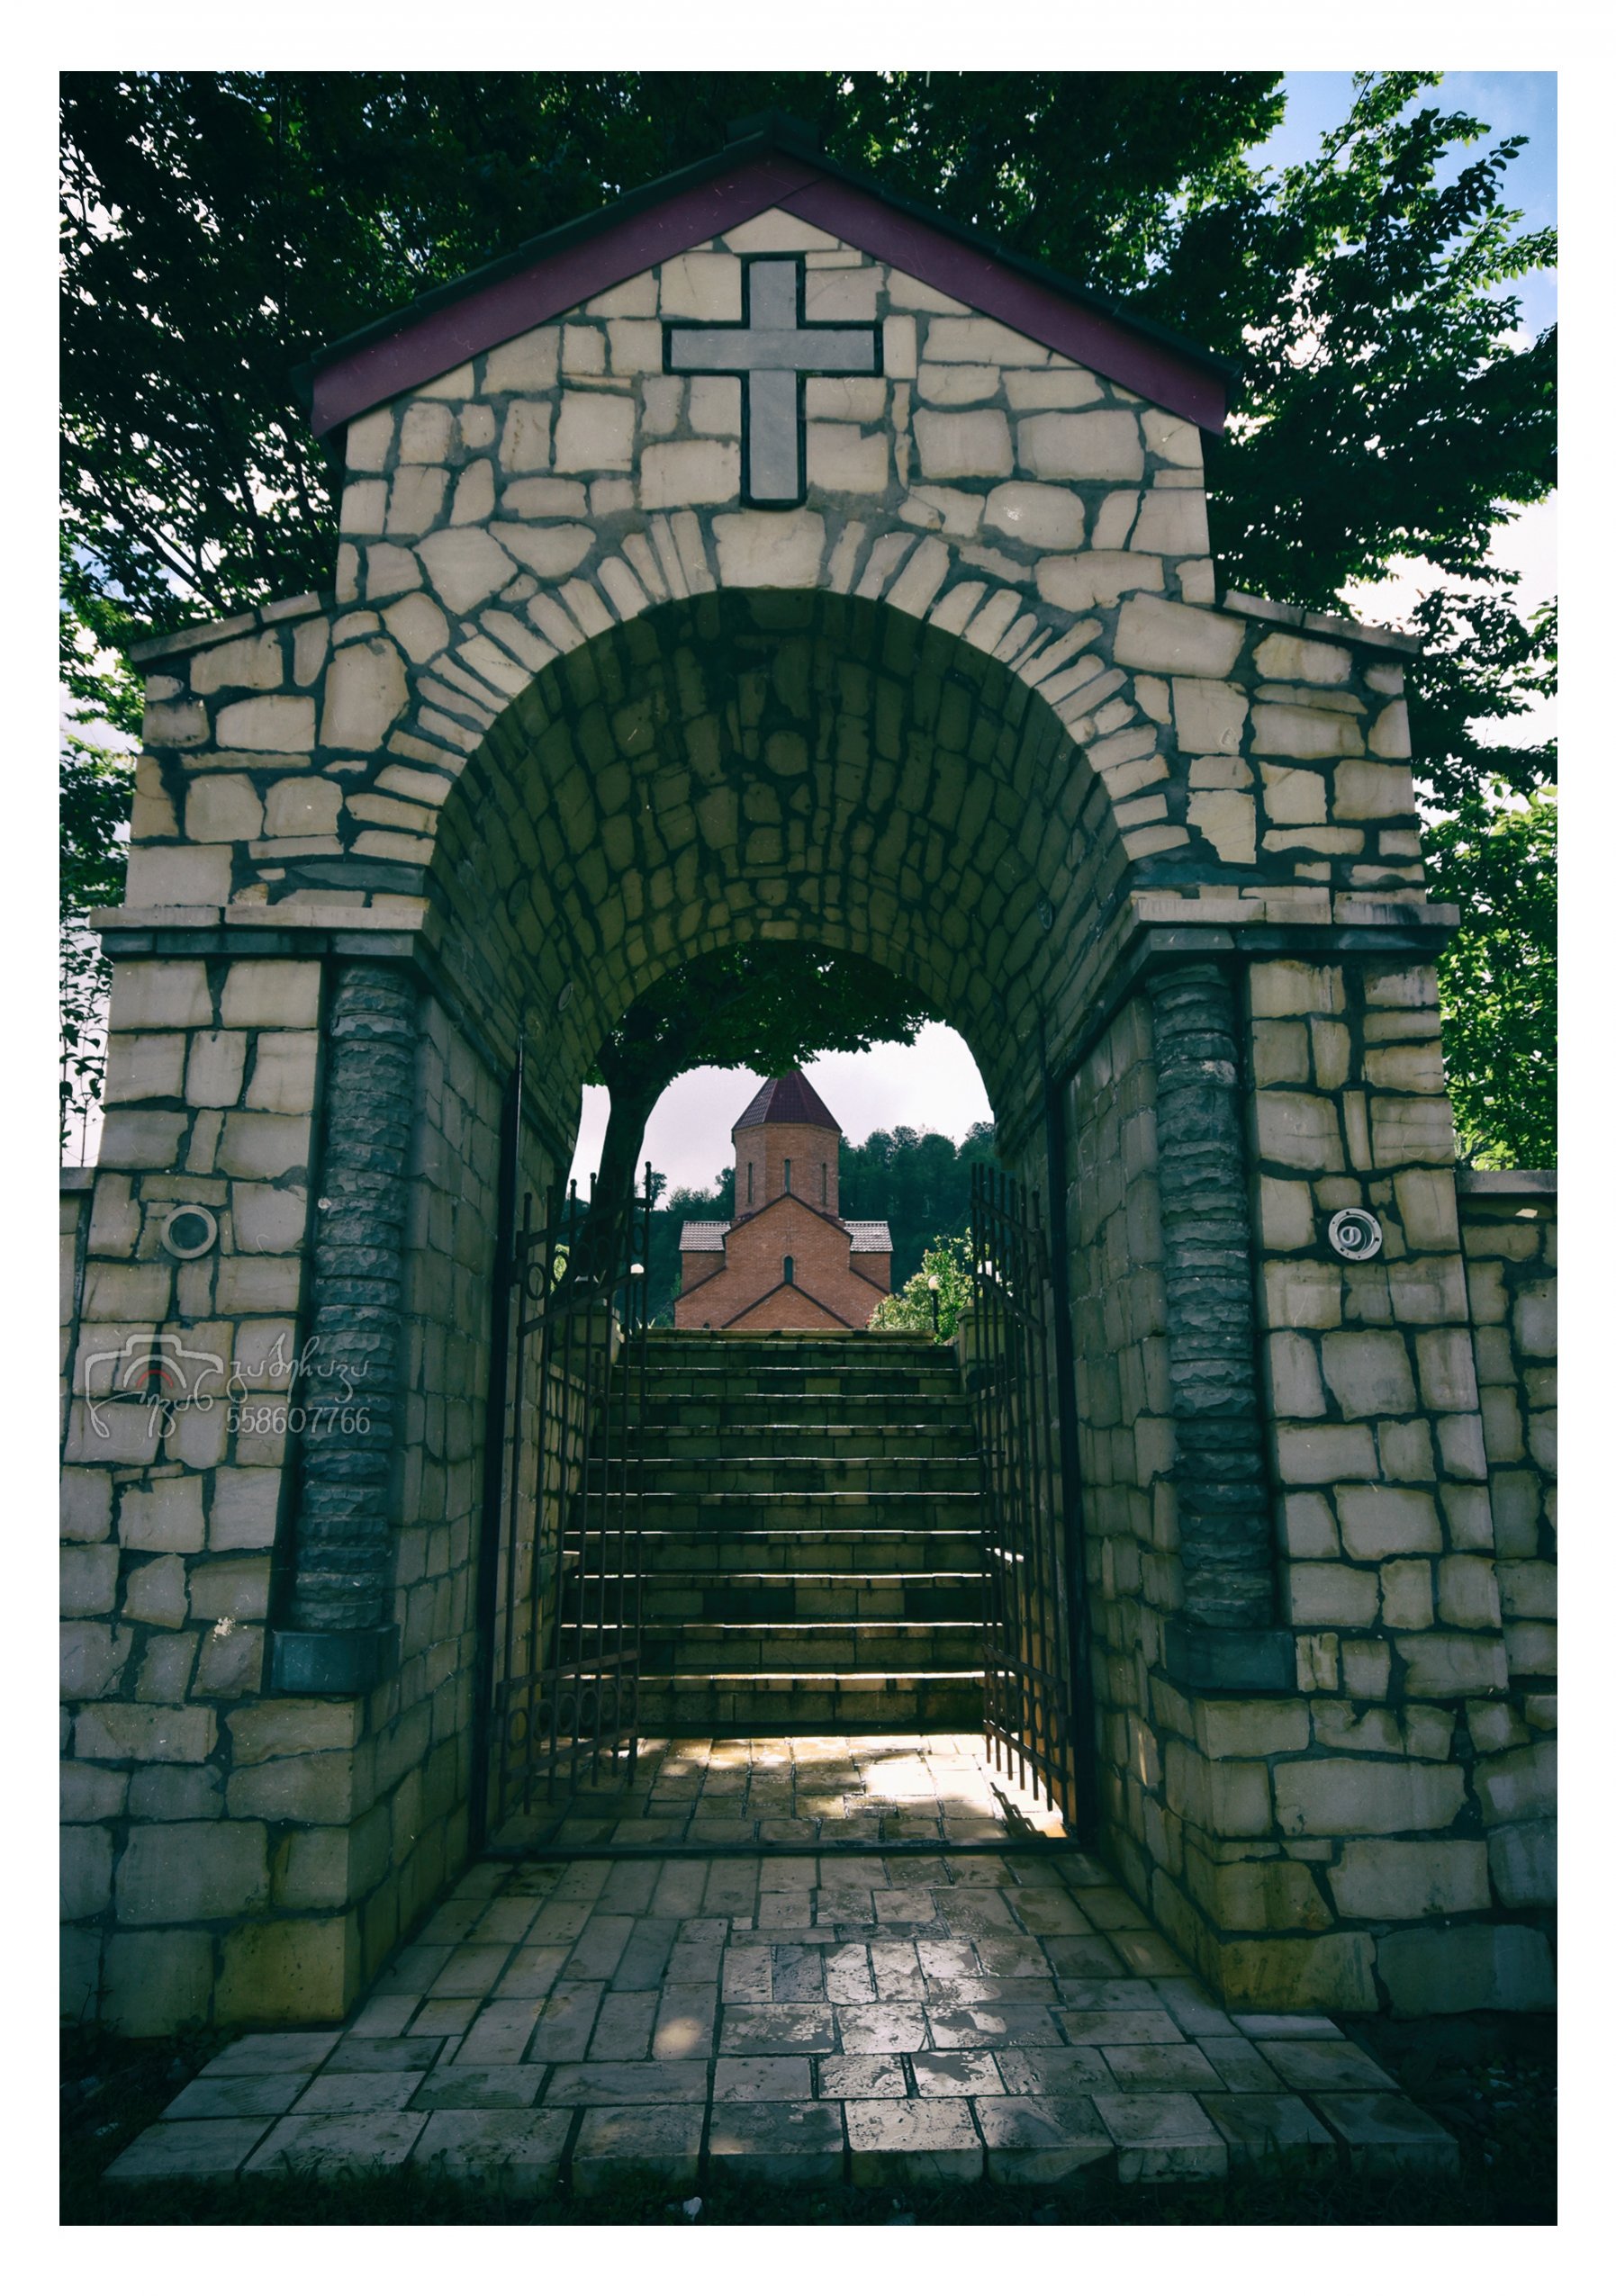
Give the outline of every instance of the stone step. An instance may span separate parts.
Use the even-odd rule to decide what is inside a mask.
[[[842,1491],[646,1491],[636,1504],[641,1526],[645,1532],[754,1531],[775,1536],[799,1532],[880,1530],[975,1532],[980,1528],[980,1500],[977,1490],[883,1492],[874,1497],[866,1489]]]
[[[943,1572],[976,1577],[982,1570],[983,1544],[974,1525],[959,1532],[850,1526],[838,1530],[789,1533],[741,1526],[727,1529],[645,1531],[641,1541],[642,1568],[648,1580],[680,1574],[720,1577],[764,1573],[790,1576],[804,1571],[840,1577]]]
[[[978,1491],[978,1467],[976,1455],[931,1452],[900,1457],[821,1451],[817,1455],[739,1455],[721,1450],[713,1457],[649,1455],[639,1461],[641,1495],[660,1499],[691,1494],[710,1498],[725,1495],[813,1495],[824,1492],[868,1494],[872,1500],[892,1494],[914,1496]]]
[[[673,1418],[647,1415],[640,1425],[648,1454],[666,1457],[702,1459],[722,1455],[810,1457],[834,1450],[837,1455],[871,1457],[927,1456],[942,1453],[975,1459],[969,1425],[943,1416],[844,1418],[845,1404],[837,1404],[837,1418],[828,1420],[821,1409],[810,1418]]]
[[[911,1674],[979,1670],[982,1662],[982,1629],[979,1620],[936,1622],[885,1619],[874,1621],[763,1622],[696,1620],[641,1627],[640,1670],[682,1678],[736,1671],[783,1674],[841,1672]]]
[[[980,1727],[982,1585],[980,1481],[974,1431],[953,1353],[923,1340],[865,1334],[736,1336],[654,1334],[646,1346],[644,1387],[634,1391],[643,1440],[635,1516],[640,1532],[643,1726],[753,1731],[853,1727],[910,1730]]]
[[[970,1672],[896,1675],[845,1674],[714,1673],[704,1678],[641,1675],[638,1726],[646,1733],[797,1734],[808,1729],[913,1733],[980,1729],[981,1686],[980,1674]]]
[[[738,1355],[796,1355],[808,1347],[821,1347],[828,1353],[858,1353],[862,1355],[930,1355],[940,1352],[935,1338],[918,1338],[914,1332],[668,1332],[668,1328],[645,1333],[648,1346],[659,1355],[695,1355],[707,1347],[730,1347]]]
[[[952,1408],[963,1404],[957,1373],[907,1375],[884,1370],[866,1380],[849,1373],[778,1371],[755,1378],[742,1371],[727,1373],[717,1370],[691,1373],[645,1374],[645,1391],[647,1407],[655,1410],[666,1403],[694,1400],[708,1403],[745,1405],[756,1399],[829,1405],[840,1399],[881,1400],[906,1410],[919,1403]]]
[[[980,1571],[900,1571],[860,1575],[828,1571],[745,1571],[709,1570],[650,1572],[641,1580],[641,1615],[645,1621],[751,1620],[772,1622],[898,1619],[946,1621],[981,1616],[984,1581]]]

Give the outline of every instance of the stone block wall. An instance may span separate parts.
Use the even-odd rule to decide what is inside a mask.
[[[1552,1803],[1552,1698],[1515,1678],[1503,1634],[1503,1550],[1495,1541],[1476,1364],[1489,1324],[1539,1349],[1547,1343],[1539,1231],[1513,1247],[1514,1298],[1498,1283],[1472,1328],[1430,968],[1277,960],[1250,965],[1249,1114],[1255,1180],[1257,1304],[1269,1406],[1279,1612],[1295,1634],[1295,1681],[1281,1691],[1226,1697],[1187,1685],[1172,1662],[1166,1625],[1185,1605],[1177,1493],[1183,1461],[1172,1409],[1151,1017],[1144,997],[1125,1005],[1091,1050],[1070,1087],[1072,1293],[1104,1825],[1128,1885],[1232,2003],[1422,2011],[1544,2007],[1552,1998],[1543,1820]],[[1343,1263],[1325,1238],[1331,1213],[1358,1204],[1376,1211],[1386,1235],[1379,1257]],[[1551,1598],[1535,1548],[1511,1606]],[[1542,1358],[1519,1355],[1511,1388],[1543,1393]],[[1539,1622],[1518,1612],[1522,1658],[1547,1656]]]
[[[1134,1895],[1150,1904],[1151,1873],[1182,1870],[1181,1822],[1169,1808],[1151,1675],[1162,1661],[1165,1619],[1179,1606],[1176,1508],[1170,1475],[1175,1458],[1155,1129],[1155,1081],[1149,1003],[1137,995],[1114,1017],[1068,1086],[1070,1299],[1073,1332],[1082,1510],[1090,1609],[1100,1817],[1107,1843]]]
[[[500,1085],[435,996],[420,999],[404,1257],[404,1355],[400,1364],[401,1417],[389,1512],[395,1534],[392,1616],[399,1632],[398,1669],[363,1701],[365,1743],[373,1749],[372,1802],[360,1824],[348,1890],[361,1922],[356,1985],[364,1981],[465,1860],[470,1825],[476,1577],[497,1202]]]
[[[1556,1816],[1557,1499],[1556,1441],[1557,1208],[1555,1174],[1463,1172],[1458,1176],[1458,1203],[1488,1463],[1498,1580],[1510,1688],[1506,1711],[1492,1715],[1482,1784],[1490,1823],[1488,1845],[1494,1890],[1503,1905],[1545,1915],[1557,1901]]]
[[[63,1167],[59,1194],[59,1439],[65,1439],[71,1397],[89,1220],[95,1181],[95,1167]]]
[[[286,1406],[299,1341],[320,1013],[320,968],[317,963],[153,959],[119,966],[111,1004],[105,1121],[87,1229],[64,1449],[62,1670],[64,2002],[75,2014],[103,2012],[132,2030],[158,2030],[230,2005],[256,1958],[238,1923],[271,1918],[281,1890],[277,1796],[299,1771],[287,1742],[246,1718],[260,1689],[288,1445]],[[148,1332],[176,1344],[156,1401],[109,1400],[128,1373],[128,1346]],[[218,1221],[216,1247],[176,1259],[164,1243],[168,1216],[191,1204]],[[321,1721],[323,1748],[343,1742],[347,1722]]]
[[[319,1376],[301,1251],[319,1166],[321,964],[257,960],[121,964],[113,1004],[107,1117],[92,1200],[80,1175],[64,1194],[63,1805],[64,2008],[140,2033],[193,2020],[337,2015],[465,1858],[468,1835],[475,1644],[474,1598],[497,1183],[500,1086],[436,998],[422,996],[414,1052],[404,1238],[404,1353],[389,1504],[396,1535],[389,1613],[398,1632],[397,1667],[363,1695],[276,1695],[266,1653],[296,1571],[295,1464]],[[125,1341],[142,1331],[181,1346],[181,1376],[194,1382],[164,1405],[105,1400],[123,1373]],[[206,1206],[220,1222],[215,1247],[177,1262],[163,1247],[163,1222],[177,1204]],[[530,1150],[526,1178],[542,1187],[548,1174]]]

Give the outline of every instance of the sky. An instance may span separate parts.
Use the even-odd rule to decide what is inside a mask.
[[[866,1055],[832,1055],[809,1064],[807,1072],[851,1141],[903,1123],[957,1138],[992,1113],[979,1072],[962,1040],[951,1029],[933,1024],[912,1048],[888,1046]],[[1449,178],[1491,144],[1515,133],[1530,139],[1506,176],[1511,204],[1521,211],[1525,228],[1542,229],[1557,221],[1557,76],[1550,72],[1455,73],[1415,101],[1469,113],[1491,130],[1483,145],[1451,153],[1443,173]],[[703,1068],[676,1081],[653,1112],[642,1156],[675,1187],[706,1188],[731,1156],[728,1130],[761,1079],[743,1071]],[[1277,168],[1312,156],[1322,135],[1345,119],[1352,98],[1350,72],[1312,71],[1286,74],[1285,120],[1253,158]],[[1556,507],[1552,500],[1522,512],[1497,538],[1492,555],[1521,574],[1520,596],[1531,608],[1556,592]],[[1385,581],[1354,586],[1348,603],[1359,618],[1372,624],[1400,624],[1431,579],[1419,563],[1401,561]],[[609,1101],[604,1090],[587,1087],[573,1175],[584,1190],[599,1159]],[[1523,329],[1533,337],[1555,318],[1555,279],[1540,273],[1519,284]],[[1539,738],[1550,730],[1554,705],[1547,702],[1515,726]]]

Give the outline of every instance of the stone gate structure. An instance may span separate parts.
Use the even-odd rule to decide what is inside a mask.
[[[1232,2003],[1266,2008],[1538,2006],[1548,1997],[1554,1697],[1550,1507],[1553,1192],[1543,1177],[1457,1174],[1431,960],[1453,916],[1424,899],[1402,687],[1410,641],[1223,590],[1208,545],[1201,439],[1223,423],[1232,377],[1220,361],[881,194],[767,122],[708,163],[531,247],[323,354],[308,374],[311,419],[345,469],[334,587],[139,647],[149,698],[125,908],[100,919],[116,968],[103,1154],[64,1195],[69,1259],[64,1539],[67,2005],[148,2032],[185,2021],[335,2017],[465,1856],[478,1827],[491,1291],[502,1139],[537,1190],[567,1170],[584,1074],[602,1032],[672,961],[761,933],[860,950],[910,982],[971,1043],[1012,1166],[1045,1191],[1068,1314],[1105,1847],[1141,1903]],[[163,1400],[130,1400],[133,1360]]]

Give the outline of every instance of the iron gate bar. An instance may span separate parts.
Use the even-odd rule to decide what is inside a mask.
[[[1074,1339],[1070,1284],[1070,1234],[1066,1183],[1068,1137],[1066,1103],[1048,1074],[1046,1056],[1040,1050],[1044,1067],[1046,1168],[1048,1183],[1053,1346],[1062,1535],[1061,1547],[1069,1597],[1065,1617],[1077,1814],[1073,1834],[1086,1847],[1098,1841],[1098,1776],[1085,1514],[1080,1470]]]
[[[519,1037],[501,1112],[487,1398],[484,1418],[483,1476],[475,1593],[476,1643],[474,1659],[469,1845],[475,1852],[487,1837],[497,1664],[496,1657],[506,1452],[506,1418],[510,1400],[511,1322],[517,1261],[516,1213],[526,1041]]]
[[[495,1827],[519,1808],[600,1780],[602,1765],[632,1781],[636,1759],[642,1531],[637,1452],[644,1422],[646,1282],[652,1173],[646,1166],[644,1193],[606,1214],[578,1201],[576,1186],[552,1193],[546,1219],[536,1222],[532,1193],[526,1194],[512,1256],[516,1311],[504,1429],[501,1664],[492,1699],[501,1757],[490,1819]]]
[[[1051,1274],[1036,1193],[990,1167],[978,1165],[972,1175],[973,1354],[967,1382],[978,1430],[989,1526],[988,1569],[984,1575],[984,1730],[994,1766],[1015,1770],[1024,1791],[1029,1778],[1070,1826],[1077,1824],[1079,1800],[1070,1614],[1084,1590],[1072,1582],[1057,1450],[1058,1425],[1050,1335]]]

